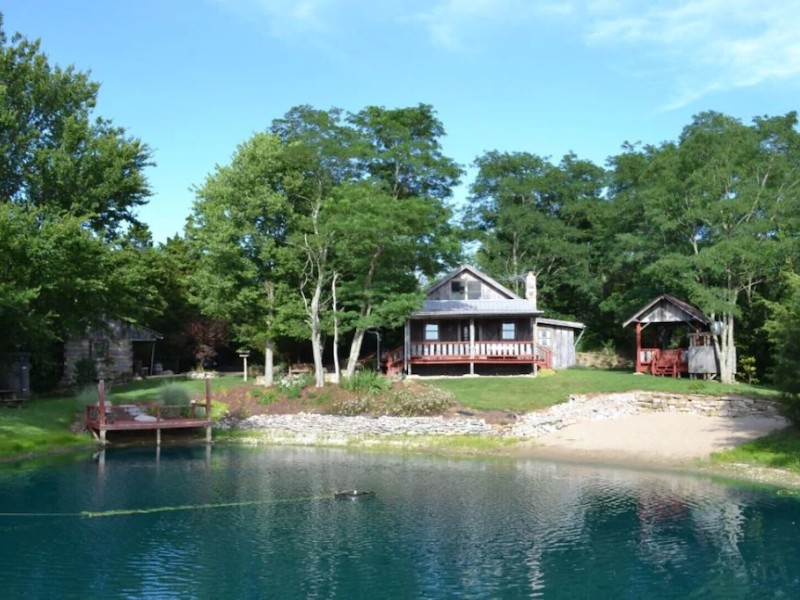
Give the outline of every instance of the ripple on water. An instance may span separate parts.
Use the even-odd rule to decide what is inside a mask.
[[[755,491],[742,491],[699,478],[530,461],[441,459],[302,449],[214,449],[212,455],[191,451],[173,456],[165,449],[157,460],[145,453],[109,452],[102,472],[90,461],[9,476],[0,472],[0,511],[63,512],[74,516],[59,518],[0,518],[0,576],[7,597],[46,597],[56,589],[60,597],[357,597],[371,594],[386,598],[585,597],[800,597],[797,566],[800,562],[800,503],[797,498]],[[132,513],[88,519],[76,517],[81,510],[148,509],[156,507],[185,507],[174,511]],[[376,496],[366,501],[344,502],[332,498],[336,489],[371,489]]]

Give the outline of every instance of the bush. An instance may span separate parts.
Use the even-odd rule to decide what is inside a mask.
[[[356,397],[354,398],[350,398],[336,402],[331,408],[330,412],[335,415],[348,416],[356,416],[369,413],[374,410],[374,406],[368,397]]]
[[[97,368],[94,360],[87,356],[76,360],[73,366],[73,380],[75,384],[82,388],[96,382],[98,378]]]
[[[79,410],[84,410],[86,406],[98,403],[99,400],[97,387],[93,385],[85,385],[78,392],[75,399],[76,405]],[[110,401],[106,400],[109,405]]]
[[[258,404],[263,405],[271,404],[277,401],[280,397],[280,393],[277,389],[253,388],[250,391],[250,395],[255,399]]]
[[[295,375],[288,375],[284,377],[278,382],[277,386],[280,390],[287,398],[294,399],[299,398],[301,395],[303,390],[314,383],[314,377],[310,374],[299,374]]]
[[[439,414],[443,413],[456,403],[455,397],[451,392],[436,388],[427,388],[415,394],[408,390],[403,390],[397,393],[387,408],[387,414],[394,416],[423,416]]]
[[[158,391],[157,400],[160,404],[167,406],[176,406],[187,407],[191,405],[191,397],[187,389],[180,384],[174,383],[169,383],[161,386]]]
[[[352,378],[343,378],[341,385],[342,389],[355,393],[378,394],[386,391],[390,389],[392,384],[391,381],[376,371],[357,371]]]

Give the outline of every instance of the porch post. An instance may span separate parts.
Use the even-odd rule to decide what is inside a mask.
[[[411,369],[409,357],[410,353],[410,319],[407,319],[405,323],[404,330],[404,345],[403,358],[404,364],[403,369],[404,373],[411,375]]]
[[[537,329],[538,317],[535,316],[531,318],[532,344],[532,351],[533,361],[532,372],[535,378],[538,374],[537,351]]]
[[[470,375],[474,375],[475,341],[475,325],[474,318],[471,318],[470,321],[469,331],[470,343]]]
[[[637,322],[636,325],[636,372],[640,372],[641,362],[641,322]]]
[[[101,378],[98,383],[98,424],[101,444],[105,446],[107,440],[106,437],[106,401],[105,380]]]

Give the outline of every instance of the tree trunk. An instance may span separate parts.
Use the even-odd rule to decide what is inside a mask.
[[[322,275],[318,275],[310,305],[310,322],[312,349],[315,369],[315,384],[318,389],[324,387],[324,370],[322,354],[322,332],[320,318],[320,301],[322,293]]]
[[[366,330],[362,328],[357,328],[354,333],[347,365],[346,375],[349,379],[354,376],[357,363]]]
[[[720,382],[726,384],[730,384],[735,383],[736,361],[736,352],[734,340],[734,321],[733,314],[729,312],[722,313],[722,322],[723,327],[722,331],[718,336],[714,336],[714,344],[717,355],[719,368]]]
[[[334,382],[338,384],[340,380],[340,369],[338,349],[339,334],[338,323],[336,287],[338,275],[338,272],[334,271],[332,279],[331,290],[332,294],[333,324],[333,349],[334,371]]]
[[[269,387],[273,386],[274,382],[273,374],[274,368],[274,345],[272,340],[268,340],[265,345],[265,369],[264,373],[265,381],[265,385]]]
[[[724,328],[721,336],[720,353],[720,382],[728,384],[735,383],[736,359],[736,351],[734,343],[734,319],[732,313],[727,312],[723,314],[723,322]]]

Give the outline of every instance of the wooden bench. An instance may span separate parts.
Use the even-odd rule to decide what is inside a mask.
[[[10,390],[2,389],[0,392],[0,406],[19,407],[23,405],[23,399],[17,397],[15,390]]]
[[[312,364],[304,363],[291,364],[288,370],[288,375],[306,374],[310,374],[314,372],[314,367]]]

